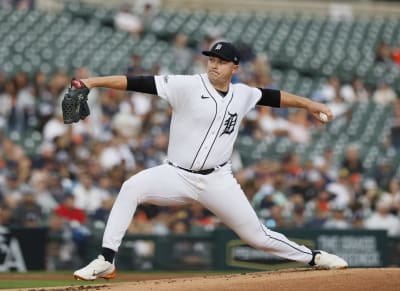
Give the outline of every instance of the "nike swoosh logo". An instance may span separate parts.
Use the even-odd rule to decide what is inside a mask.
[[[101,275],[107,272],[107,270],[100,272],[96,272],[96,270],[93,270],[93,271],[92,275],[96,277],[97,276]]]
[[[212,97],[201,95],[202,100],[203,99],[207,99]]]

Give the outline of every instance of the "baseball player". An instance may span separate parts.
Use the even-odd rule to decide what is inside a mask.
[[[86,266],[74,272],[75,279],[92,280],[99,278],[110,279],[116,277],[115,256],[138,205],[142,203],[152,203],[158,205],[182,205],[195,201],[199,202],[220,218],[222,222],[234,230],[241,239],[253,247],[287,259],[322,268],[331,269],[345,268],[349,265],[341,257],[322,251],[315,251],[291,241],[282,234],[271,230],[261,223],[237,181],[232,173],[230,159],[239,129],[239,124],[247,113],[256,106],[291,107],[303,108],[322,122],[332,119],[332,114],[328,106],[283,91],[255,88],[240,83],[232,84],[230,79],[237,72],[240,59],[238,51],[230,42],[217,42],[207,51],[202,51],[203,55],[208,56],[207,73],[194,75],[168,75],[131,77],[119,76],[96,77],[71,81],[72,90],[83,90],[87,93],[91,88],[98,87],[141,92],[160,96],[173,108],[167,157],[165,164],[144,170],[126,180],[123,184],[113,206],[104,232],[101,254]]]

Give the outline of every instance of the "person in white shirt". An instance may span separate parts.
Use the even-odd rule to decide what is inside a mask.
[[[389,194],[385,194],[381,197],[380,197],[376,204],[376,209],[369,218],[365,219],[365,227],[368,229],[380,229],[387,230],[388,236],[392,237],[396,237],[400,236],[400,221],[399,217],[394,215],[390,213],[390,209],[392,204],[392,200]]]

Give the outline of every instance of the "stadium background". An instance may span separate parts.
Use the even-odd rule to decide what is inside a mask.
[[[77,125],[67,127],[62,124],[59,101],[71,77],[83,77],[89,75],[167,73],[196,73],[204,69],[204,60],[198,53],[220,37],[236,43],[242,51],[243,60],[237,80],[256,86],[277,88],[329,103],[336,114],[333,122],[323,126],[300,111],[259,109],[252,112],[244,123],[233,160],[236,175],[263,221],[270,227],[327,229],[365,229],[384,224],[393,243],[391,265],[398,265],[400,192],[398,180],[400,176],[399,133],[400,104],[397,97],[400,92],[399,58],[400,40],[399,3],[353,1],[344,3],[308,1],[247,1],[245,7],[241,1],[138,1],[127,7],[123,1],[114,1],[106,6],[97,1],[2,1],[0,13],[0,119],[2,136],[0,186],[2,202],[0,216],[2,226],[13,228],[43,228],[48,231],[45,269],[72,269],[88,259],[88,248],[95,233],[101,232],[111,204],[123,179],[141,169],[162,163],[165,156],[169,112],[164,103],[156,98],[107,90],[93,90],[90,97],[91,117]],[[209,232],[219,226],[218,220],[198,205],[185,208],[140,207],[128,233],[151,235]],[[154,250],[147,240],[133,244],[134,251],[144,258]],[[123,10],[128,10],[128,19],[123,17],[119,26],[114,19]],[[142,260],[138,267],[147,268],[148,261]],[[382,208],[391,214],[381,214]]]

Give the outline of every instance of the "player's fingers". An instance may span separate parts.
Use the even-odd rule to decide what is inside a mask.
[[[328,121],[333,119],[333,114],[330,108],[324,104],[320,103],[315,103],[315,105],[312,109],[312,113],[314,116],[315,117],[320,120],[321,119],[320,114],[321,113],[325,114]],[[323,116],[322,118],[324,118]]]

